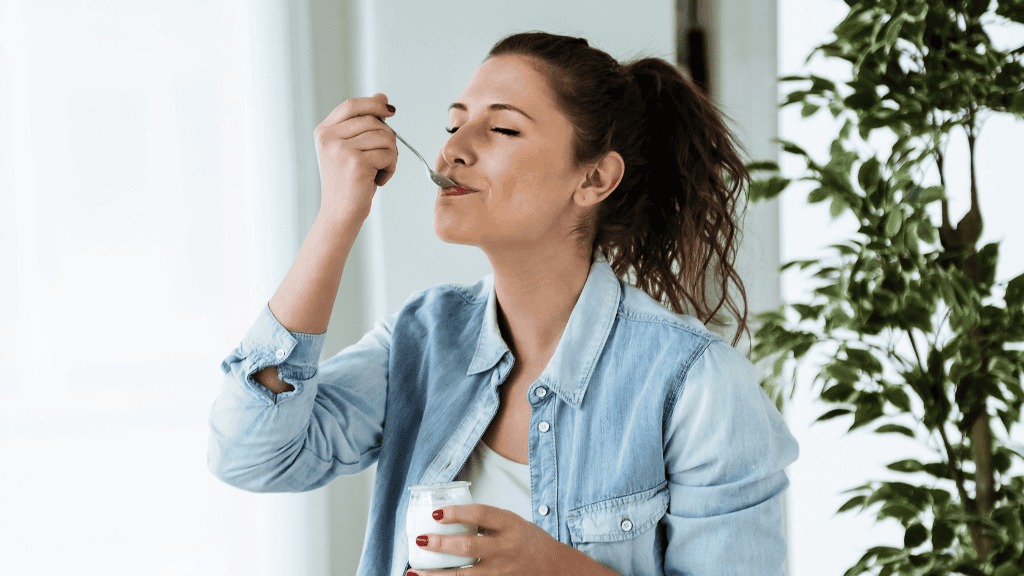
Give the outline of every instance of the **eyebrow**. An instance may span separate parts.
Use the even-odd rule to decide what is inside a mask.
[[[496,103],[488,106],[488,110],[507,110],[517,112],[521,114],[531,121],[536,122],[532,117],[522,110],[512,105]],[[467,106],[461,103],[455,102],[449,107],[449,111],[456,109],[468,112]]]

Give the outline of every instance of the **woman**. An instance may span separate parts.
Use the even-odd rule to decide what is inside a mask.
[[[747,176],[728,133],[709,101],[670,64],[647,58],[623,66],[582,39],[528,32],[499,41],[450,110],[451,136],[436,158],[436,168],[461,186],[439,192],[434,213],[435,232],[444,241],[480,246],[494,271],[474,286],[441,285],[422,291],[353,346],[317,366],[344,262],[376,191],[395,172],[396,138],[381,120],[396,113],[384,95],[347,100],[316,129],[323,189],[320,213],[286,278],[240,346],[223,364],[227,377],[211,416],[210,468],[224,481],[250,491],[304,491],[378,463],[368,532],[359,573],[399,576],[408,570],[404,518],[410,485],[474,479],[474,505],[445,507],[434,513],[440,522],[478,524],[481,536],[420,535],[412,546],[481,559],[476,566],[438,574],[780,574],[785,555],[779,499],[789,483],[782,468],[796,459],[797,447],[748,361],[684,309],[709,322],[723,305],[745,320],[728,294],[729,281],[743,288],[734,269],[736,202]],[[722,297],[710,304],[704,281],[710,272]]]

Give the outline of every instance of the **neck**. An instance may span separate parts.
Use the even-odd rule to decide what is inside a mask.
[[[588,277],[591,264],[589,254],[562,245],[544,249],[533,246],[521,249],[504,249],[500,252],[486,251],[494,272],[495,289],[498,303],[498,320],[502,335],[518,362],[534,363],[541,360],[545,365],[558,343]]]

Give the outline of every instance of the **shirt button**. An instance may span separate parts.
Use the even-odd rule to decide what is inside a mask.
[[[279,359],[285,358],[284,357],[286,353],[284,349],[277,349],[275,353],[276,358]]]
[[[542,422],[538,424],[538,428],[541,433],[545,433],[545,432],[549,431],[550,427],[549,423],[547,422]]]
[[[535,391],[536,396],[540,398],[542,398],[546,397],[547,393],[547,392],[546,388],[542,387],[538,387]]]
[[[538,508],[538,513],[542,516],[547,516],[549,512],[549,508],[545,505],[540,505]]]
[[[622,530],[627,532],[631,530],[633,526],[633,525],[631,521],[627,519],[628,520],[623,520],[620,526]]]

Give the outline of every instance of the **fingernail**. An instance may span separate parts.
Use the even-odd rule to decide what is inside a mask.
[[[439,509],[438,510],[433,511],[432,516],[434,520],[439,521],[443,519],[443,511]]]
[[[423,535],[417,537],[415,541],[418,546],[423,547],[427,545],[429,541],[428,537],[426,536],[421,536]]]
[[[396,108],[393,106],[389,104],[388,103],[387,107],[390,112],[394,113],[396,112]]]

